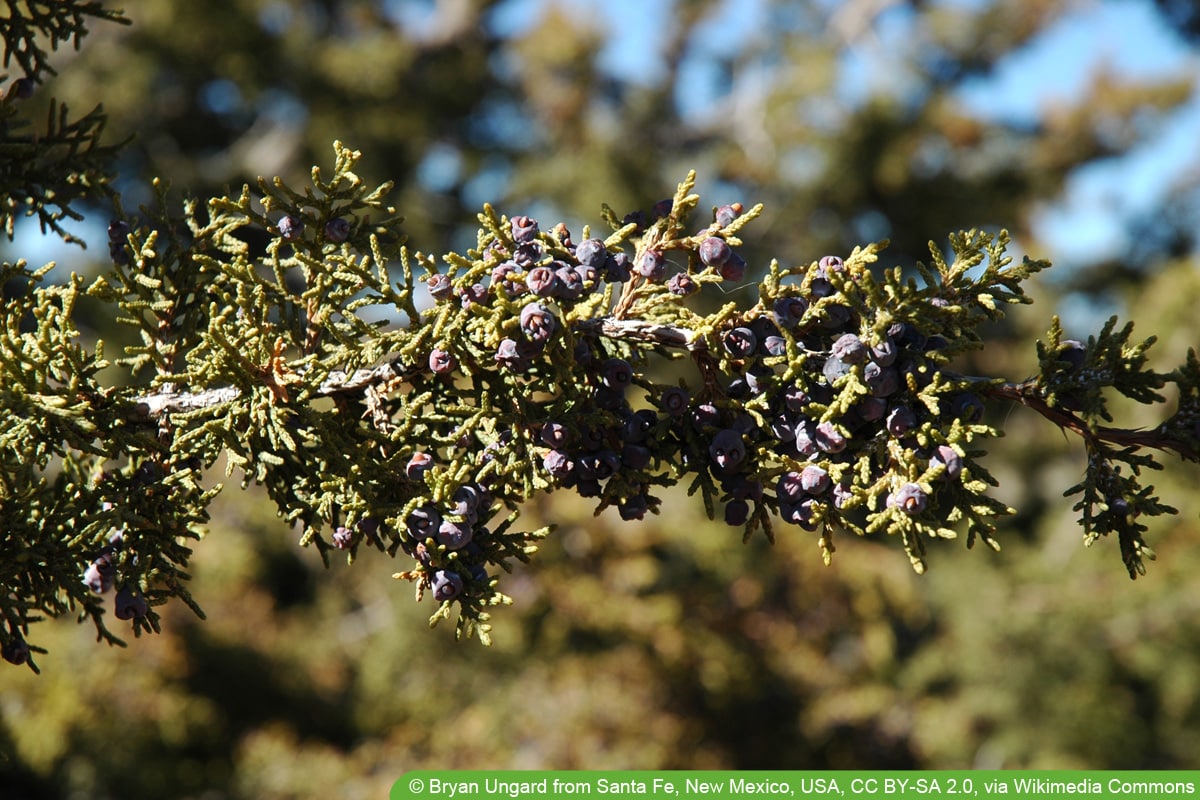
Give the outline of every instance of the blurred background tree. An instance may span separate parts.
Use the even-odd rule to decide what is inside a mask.
[[[485,650],[424,629],[429,606],[414,606],[381,557],[325,570],[252,492],[225,492],[194,562],[194,593],[210,616],[200,623],[183,607],[168,610],[163,635],[109,650],[66,621],[45,625],[43,675],[6,669],[0,689],[0,783],[10,797],[381,797],[402,771],[418,768],[989,767],[1200,767],[1200,537],[1192,471],[1167,469],[1158,484],[1182,514],[1157,521],[1147,539],[1161,556],[1147,578],[1130,584],[1115,555],[1085,551],[1063,490],[1081,473],[1082,451],[1022,409],[997,409],[1007,433],[986,462],[1002,483],[996,495],[1023,512],[1001,529],[1002,554],[944,544],[931,552],[931,573],[918,578],[894,549],[872,541],[842,542],[831,569],[800,530],[741,546],[738,531],[709,521],[683,492],[664,498],[669,513],[632,525],[555,494],[534,513],[560,526],[534,564],[507,583],[516,605],[497,614],[496,646]],[[1114,311],[1163,338],[1157,356],[1165,369],[1199,340],[1196,219],[1200,217],[1196,48],[1200,33],[1192,4],[1183,2],[706,0],[642,3],[589,0],[225,0],[201,4],[145,0],[129,11],[132,27],[97,25],[79,52],[60,52],[57,77],[29,103],[57,98],[80,110],[103,101],[113,141],[135,135],[118,166],[127,208],[147,199],[153,175],[201,198],[265,175],[293,178],[326,161],[334,137],[362,151],[367,180],[396,179],[413,246],[432,253],[473,243],[476,211],[485,200],[508,213],[597,225],[602,201],[624,214],[668,196],[687,168],[699,169],[704,202],[767,203],[743,250],[753,270],[772,258],[803,262],[886,237],[891,261],[910,264],[957,227],[1009,227],[1021,251],[1057,264],[1032,290],[1039,302],[1012,314],[971,369],[1018,380],[1035,370],[1033,343],[1057,310],[1073,336],[1084,338]],[[108,210],[99,209],[75,231],[93,247],[53,252],[26,224],[3,257],[57,258],[66,270],[99,270]]]

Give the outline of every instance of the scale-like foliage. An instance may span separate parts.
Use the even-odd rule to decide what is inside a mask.
[[[303,544],[353,559],[366,547],[409,561],[396,574],[433,598],[432,624],[457,614],[458,634],[490,641],[490,608],[506,603],[500,574],[532,556],[548,529],[522,530],[521,506],[539,493],[569,489],[630,522],[661,511],[661,489],[681,483],[742,536],[811,532],[828,562],[840,533],[896,536],[915,570],[924,571],[927,543],[964,533],[998,548],[994,519],[1012,511],[991,493],[997,482],[982,464],[988,440],[1000,434],[985,415],[987,401],[1020,402],[1083,439],[1088,458],[1077,507],[1087,543],[1115,531],[1130,575],[1143,572],[1145,518],[1172,512],[1140,478],[1163,448],[1197,461],[1200,378],[1196,357],[1169,374],[1147,369],[1146,348],[1113,321],[1086,343],[1063,340],[1057,320],[1038,350],[1039,374],[1021,383],[959,373],[957,356],[987,346],[981,328],[1027,298],[1022,285],[1048,263],[1008,258],[1006,233],[959,232],[913,275],[877,266],[884,244],[861,246],[848,255],[773,261],[756,285],[739,251],[762,207],[724,206],[703,212],[690,175],[648,214],[602,213],[608,230],[598,235],[483,208],[475,247],[440,257],[408,248],[389,182],[374,188],[355,172],[361,154],[335,142],[333,167],[298,188],[276,178],[206,202],[187,200],[178,216],[164,183],[152,205],[130,214],[118,202],[108,230],[113,269],[88,285],[75,274],[63,285],[46,284],[47,268],[5,265],[6,306],[0,349],[0,608],[4,658],[34,667],[28,627],[41,617],[76,612],[112,643],[104,601],[138,633],[160,626],[156,608],[175,596],[199,612],[186,589],[190,545],[205,534],[209,502],[221,486],[205,486],[206,469],[223,462],[230,477],[262,485]],[[64,145],[61,135],[28,140],[25,161],[0,183],[6,209],[31,208],[54,230],[75,194],[30,197],[22,181],[37,173],[84,188],[102,184],[98,116],[66,161],[43,157]],[[83,342],[72,313],[83,295],[107,305],[137,340],[109,362],[101,342]],[[1177,387],[1179,410],[1154,430],[1111,429],[1107,398],[1113,390],[1143,405],[1163,402],[1167,384]],[[125,370],[126,380],[105,386],[96,377],[103,368]],[[686,361],[677,384],[662,380],[663,364]]]

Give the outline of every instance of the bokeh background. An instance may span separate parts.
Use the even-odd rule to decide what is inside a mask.
[[[559,525],[532,565],[504,579],[515,605],[495,613],[495,646],[454,642],[452,628],[426,629],[431,607],[389,576],[404,566],[375,553],[325,569],[255,490],[223,492],[193,563],[193,593],[209,615],[203,623],[182,606],[167,609],[163,634],[108,649],[69,619],[39,624],[42,676],[10,668],[0,676],[0,796],[7,798],[381,798],[403,771],[420,768],[1200,768],[1200,534],[1197,471],[1168,456],[1155,483],[1181,514],[1156,521],[1147,538],[1159,555],[1146,577],[1130,582],[1113,541],[1087,549],[1064,491],[1082,474],[1082,448],[1027,411],[999,406],[989,412],[1005,433],[985,463],[1002,482],[995,494],[1021,512],[1002,526],[1000,554],[947,541],[931,549],[929,574],[917,577],[894,541],[840,539],[833,566],[824,567],[812,536],[784,530],[773,546],[705,518],[698,499],[674,492],[663,515],[630,525],[570,497],[537,497],[528,522]],[[912,264],[959,227],[1009,228],[1016,252],[1056,262],[1030,289],[1037,300],[994,327],[971,369],[1018,380],[1035,371],[1034,341],[1060,313],[1070,336],[1085,339],[1115,312],[1159,338],[1154,364],[1169,370],[1200,337],[1197,237],[1200,226],[1200,12],[1187,0],[848,0],[356,0],[143,0],[126,8],[132,27],[97,26],[78,51],[62,50],[50,91],[79,112],[103,102],[112,140],[134,136],[119,165],[127,207],[148,200],[151,176],[168,177],[180,195],[210,196],[263,175],[302,180],[313,164],[329,166],[335,137],[365,152],[359,171],[369,181],[395,180],[413,246],[430,253],[469,246],[481,203],[555,223],[600,225],[601,202],[621,212],[650,207],[694,167],[706,204],[766,202],[743,251],[754,270],[771,259],[801,263],[887,237],[889,263]],[[92,247],[63,249],[26,224],[2,257],[60,261],[58,272],[103,270],[105,208],[74,228]],[[1154,412],[1118,404],[1120,425],[1153,424]]]

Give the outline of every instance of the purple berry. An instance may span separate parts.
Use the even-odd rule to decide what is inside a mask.
[[[604,269],[604,279],[611,283],[623,283],[629,281],[631,273],[628,255],[624,252],[611,255],[605,260]]]
[[[720,412],[712,403],[703,403],[692,409],[691,416],[692,427],[698,432],[702,432],[706,428],[716,425],[720,419]]]
[[[611,450],[605,449],[592,454],[587,454],[581,457],[578,462],[582,477],[604,480],[610,477],[620,468],[621,464],[619,456]]]
[[[780,516],[784,521],[797,525],[806,530],[816,530],[817,526],[816,513],[818,506],[812,497],[807,497],[795,502],[785,502],[780,504]]]
[[[343,218],[338,217],[328,220],[324,227],[324,231],[326,239],[334,244],[345,242],[349,236],[351,230],[351,226],[349,222]]]
[[[664,255],[660,250],[648,249],[643,253],[636,266],[638,274],[650,281],[656,282],[662,279],[665,273],[667,261]]]
[[[103,594],[112,588],[116,571],[109,554],[105,554],[91,562],[85,571],[82,582],[95,594]]]
[[[514,252],[512,257],[514,262],[523,268],[527,268],[536,264],[542,257],[544,250],[541,244],[536,241],[530,241],[519,245]]]
[[[488,291],[486,287],[481,283],[476,283],[468,287],[464,288],[460,299],[461,303],[461,307],[465,309],[476,303],[482,303],[487,299]]]
[[[357,533],[372,542],[378,543],[377,534],[381,524],[380,518],[373,516],[368,516],[358,521],[355,526]]]
[[[735,499],[728,502],[725,507],[724,514],[725,523],[732,526],[740,526],[745,524],[748,518],[750,509],[749,503],[741,499]]]
[[[800,480],[801,488],[809,494],[816,495],[824,493],[830,486],[831,482],[827,471],[816,465],[806,465],[800,474]]]
[[[540,437],[543,443],[552,448],[560,448],[564,446],[569,442],[570,436],[569,430],[564,424],[556,422],[546,422],[542,427],[540,433]]]
[[[532,241],[537,238],[539,231],[539,226],[537,221],[527,216],[522,215],[511,218],[511,230],[514,241],[518,243],[527,243]]]
[[[763,494],[763,485],[761,481],[753,479],[742,473],[735,473],[728,476],[723,477],[721,483],[722,489],[736,499],[752,500],[756,502],[761,501]]]
[[[842,258],[836,256],[828,255],[821,258],[818,265],[819,269],[826,274],[830,272],[842,272],[844,269],[844,263]]]
[[[573,248],[571,233],[565,222],[559,222],[552,228],[551,233],[561,243],[563,247],[569,248]]]
[[[686,413],[690,402],[690,397],[688,392],[684,389],[677,387],[668,387],[663,393],[660,402],[663,409],[666,413],[673,417],[679,417]]]
[[[808,404],[811,400],[810,396],[800,387],[796,385],[792,385],[783,390],[783,401],[788,410],[797,413],[801,412]]]
[[[642,470],[649,466],[651,460],[652,454],[651,450],[643,445],[628,443],[623,446],[620,458],[621,463],[623,467],[634,470]]]
[[[829,421],[819,423],[816,427],[815,440],[818,449],[827,453],[839,453],[847,447],[847,439],[835,423]]]
[[[776,335],[766,337],[763,341],[763,348],[768,356],[777,357],[786,355],[787,351],[787,342],[784,337]]]
[[[875,422],[883,418],[888,411],[888,403],[886,399],[881,397],[866,397],[859,401],[855,406],[855,410],[861,418],[863,422]]]
[[[875,398],[885,398],[895,393],[900,388],[900,380],[898,372],[893,368],[880,366],[874,362],[870,362],[865,365],[863,376],[864,382]]]
[[[796,424],[789,415],[781,414],[775,417],[771,420],[770,427],[771,434],[778,442],[785,443],[794,441],[796,434]]]
[[[607,387],[618,390],[624,390],[632,383],[633,375],[633,369],[629,362],[623,359],[614,357],[608,359],[601,364],[599,373],[602,383]]]
[[[543,466],[550,475],[556,478],[564,478],[570,475],[574,470],[574,464],[571,458],[565,453],[559,450],[552,450],[543,458]]]
[[[495,361],[502,366],[514,372],[523,372],[529,367],[529,360],[521,350],[519,343],[511,338],[505,338],[500,342],[494,357]]]
[[[944,465],[945,470],[942,476],[949,480],[956,480],[960,474],[963,466],[962,457],[951,447],[947,445],[939,445],[931,459],[931,466],[938,464]]]
[[[826,360],[822,368],[822,373],[828,383],[832,386],[841,378],[848,374],[853,370],[850,364],[835,356],[830,356]]]
[[[438,348],[430,352],[429,361],[429,367],[435,374],[442,375],[448,374],[456,368],[457,364],[456,360],[452,354],[442,349]]]
[[[463,592],[464,584],[463,580],[457,573],[439,569],[434,572],[431,582],[431,587],[435,601],[442,602],[452,600]]]
[[[549,340],[557,328],[557,318],[544,306],[538,303],[529,303],[523,307],[520,313],[520,326],[523,332],[529,340],[543,343]]]
[[[561,299],[569,301],[576,300],[583,295],[585,289],[583,280],[578,271],[572,265],[561,265],[554,270],[558,281],[556,296]],[[554,262],[560,265],[561,262]]]
[[[429,504],[416,507],[404,520],[404,526],[408,531],[408,535],[417,541],[424,541],[437,532],[439,526],[442,522],[442,513]]]
[[[618,510],[622,520],[627,521],[642,520],[649,509],[649,503],[646,495],[638,494],[629,497],[618,504]]]
[[[744,278],[747,267],[745,260],[737,253],[735,252],[730,254],[727,260],[720,268],[720,272],[724,280],[734,282],[740,281]]]
[[[598,269],[589,265],[580,264],[572,268],[579,278],[583,285],[583,289],[584,293],[590,292],[596,289],[600,281],[600,274]]]
[[[853,499],[853,493],[849,485],[842,483],[838,483],[833,486],[832,493],[835,508],[841,509],[845,507],[849,501]]]
[[[338,526],[332,535],[332,543],[335,548],[344,550],[350,548],[354,539],[354,533],[348,528],[344,526]]]
[[[408,517],[404,518],[404,526],[408,531],[409,536],[418,541],[426,540],[438,531],[438,525],[442,524],[442,513],[430,505],[426,504],[416,507],[409,513]]]
[[[833,294],[835,290],[832,284],[825,278],[823,273],[817,273],[808,283],[808,294],[814,299],[819,299],[827,297]]]
[[[894,341],[889,337],[870,346],[872,360],[881,367],[891,366],[896,360],[898,353],[898,349]]]
[[[514,261],[504,261],[493,268],[491,275],[491,284],[494,289],[502,289],[511,296],[518,296],[528,290],[526,285],[514,277],[523,270]]]
[[[429,453],[417,451],[412,455],[406,467],[406,476],[412,480],[422,480],[424,475],[433,464],[433,456]]]
[[[449,550],[457,550],[469,544],[473,537],[473,528],[469,522],[457,522],[443,518],[435,536],[437,543],[444,546]]]
[[[896,343],[899,347],[922,351],[926,343],[926,338],[915,326],[908,323],[893,323],[888,330],[888,334]]]
[[[578,262],[582,265],[591,267],[597,270],[603,269],[608,258],[608,253],[603,241],[597,238],[592,238],[582,242],[576,247],[575,256]]]
[[[1066,363],[1068,372],[1077,372],[1082,369],[1086,358],[1087,350],[1086,346],[1078,340],[1070,340],[1063,340],[1060,344],[1060,349],[1056,357],[1058,361]]]
[[[794,444],[796,454],[803,459],[816,454],[820,448],[817,441],[816,427],[810,420],[796,426]]]
[[[1129,501],[1123,497],[1117,496],[1110,496],[1105,499],[1111,513],[1117,516],[1128,519],[1131,509]]]
[[[557,293],[560,280],[554,270],[547,266],[538,266],[530,270],[526,278],[526,284],[530,292],[539,297],[550,297]]]
[[[918,422],[913,410],[906,406],[899,406],[891,411],[888,416],[885,425],[889,433],[896,438],[903,438],[917,426]]]
[[[28,645],[21,636],[16,635],[0,648],[0,656],[6,661],[14,665],[21,665],[26,663],[30,656],[30,649]]]
[[[118,619],[125,620],[144,617],[148,612],[148,605],[145,599],[139,592],[135,592],[126,587],[118,591],[114,603],[114,614]]]
[[[475,516],[481,510],[486,511],[491,504],[491,498],[482,487],[472,484],[465,484],[456,490],[451,500],[453,513],[463,517]]]
[[[926,509],[928,502],[928,498],[924,490],[918,485],[914,483],[906,483],[898,490],[889,496],[887,505],[896,507],[910,515],[918,515]]]
[[[803,317],[808,307],[807,301],[799,297],[781,297],[774,302],[772,314],[777,325],[781,328],[790,330],[796,327]]]
[[[582,448],[591,451],[599,450],[603,448],[607,441],[607,430],[603,426],[585,426],[581,431]]]
[[[302,219],[294,215],[288,214],[281,218],[278,223],[278,229],[281,238],[286,241],[294,241],[300,238],[303,232],[303,223]]]
[[[33,79],[27,76],[23,76],[15,81],[9,91],[13,95],[18,99],[25,100],[29,99],[33,96],[35,88],[35,83]]]
[[[745,358],[751,356],[757,348],[758,341],[749,327],[737,327],[725,333],[722,338],[722,344],[727,353],[736,358]]]
[[[453,287],[452,282],[449,276],[445,274],[435,274],[430,276],[427,282],[427,287],[429,292],[433,299],[439,301],[447,299],[453,294]]]
[[[131,230],[130,224],[122,220],[117,219],[111,221],[107,228],[107,233],[110,243],[124,245]]]
[[[681,272],[673,275],[667,282],[668,291],[675,295],[683,297],[689,296],[699,291],[700,286],[689,274]]]
[[[781,503],[787,502],[792,503],[798,502],[804,495],[805,491],[801,472],[789,471],[780,475],[776,485],[776,495]]]
[[[639,443],[644,441],[657,422],[657,415],[648,408],[625,417],[622,428],[623,442]]]
[[[733,251],[725,240],[718,237],[713,236],[707,238],[699,245],[698,252],[700,259],[706,266],[718,268],[725,264],[729,259]]]
[[[716,224],[722,228],[726,227],[733,223],[738,216],[740,216],[744,209],[741,203],[732,203],[734,204],[723,205],[716,209],[714,216]]]
[[[714,462],[722,469],[731,469],[739,464],[745,459],[746,449],[741,434],[731,429],[725,429],[720,431],[714,436],[709,448],[709,453]]]
[[[130,256],[128,246],[121,242],[112,242],[109,246],[109,252],[110,258],[114,264],[121,266],[126,265],[130,263]]]
[[[831,354],[847,364],[859,364],[867,359],[867,348],[858,336],[852,333],[847,333],[838,338],[832,345]]]

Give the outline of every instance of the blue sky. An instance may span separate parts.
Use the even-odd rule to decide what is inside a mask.
[[[1032,122],[1057,99],[1077,96],[1097,70],[1103,67],[1119,75],[1145,79],[1200,72],[1198,57],[1175,32],[1166,27],[1148,0],[1113,0],[1072,3],[1073,9],[1024,48],[1005,57],[992,77],[971,83],[959,96],[965,106],[983,118],[1006,118]],[[1200,90],[1189,105],[1125,157],[1090,165],[1073,176],[1061,201],[1045,209],[1035,232],[1060,261],[1089,261],[1119,252],[1125,243],[1122,218],[1152,208],[1178,175],[1200,168]],[[609,31],[618,31],[602,54],[602,62],[614,75],[629,80],[653,80],[661,69],[656,29],[668,24],[675,3],[638,0],[564,0],[592,15]],[[905,37],[905,11],[886,12],[875,24],[878,47],[850,50],[845,57],[841,99],[854,103],[874,91],[885,90],[898,76],[886,57],[890,37]],[[727,0],[723,9],[702,27],[706,50],[724,56],[744,46],[766,22],[761,0]],[[700,62],[684,73],[698,83],[679,92],[681,111],[694,113],[710,94],[701,83],[708,75]],[[511,19],[536,19],[533,9],[552,0],[514,0]],[[621,24],[635,18],[638,24]]]
[[[1083,4],[1028,47],[1007,57],[993,80],[978,84],[962,95],[966,104],[982,117],[1001,115],[1033,121],[1042,107],[1081,92],[1090,74],[1103,65],[1118,75],[1150,79],[1190,72],[1194,77],[1200,67],[1197,57],[1144,0],[1121,0],[1117,2]],[[1111,159],[1079,169],[1069,182],[1063,202],[1047,209],[1038,233],[1069,259],[1091,260],[1120,250],[1125,243],[1118,218],[1152,209],[1177,176],[1200,167],[1200,92],[1194,92],[1192,101],[1138,147],[1120,159]]]

